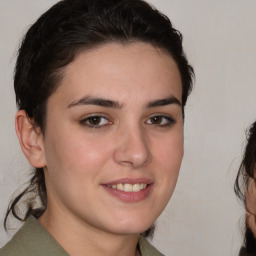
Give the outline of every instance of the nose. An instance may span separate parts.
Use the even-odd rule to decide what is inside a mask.
[[[150,148],[150,142],[145,133],[140,127],[134,127],[129,129],[128,127],[125,131],[121,132],[119,136],[117,136],[116,141],[117,145],[114,152],[114,161],[120,165],[129,167],[135,169],[137,169],[146,165],[152,160],[152,156]]]

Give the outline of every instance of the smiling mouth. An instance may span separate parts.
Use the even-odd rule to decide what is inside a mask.
[[[120,183],[119,184],[111,185],[107,185],[107,187],[121,191],[128,192],[138,192],[147,188],[148,184],[142,183],[132,184],[124,183],[126,184]]]
[[[124,202],[130,203],[134,203],[142,201],[149,197],[153,190],[153,187],[154,183],[150,180],[142,178],[140,179],[133,179],[126,178],[111,182],[107,184],[103,184],[103,186],[106,190],[111,195],[115,197]]]

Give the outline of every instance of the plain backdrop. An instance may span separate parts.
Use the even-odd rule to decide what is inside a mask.
[[[191,255],[208,256],[230,256],[237,255],[241,242],[241,229],[243,222],[243,207],[238,202],[233,191],[233,185],[242,154],[245,140],[245,130],[256,118],[256,0],[149,0],[153,4],[168,16],[176,28],[180,30],[184,37],[184,45],[189,61],[194,67],[196,75],[195,87],[186,107],[185,134],[185,155],[178,183],[174,194],[168,206],[158,221],[155,235],[153,242],[165,255],[187,256]],[[10,237],[3,230],[2,223],[7,206],[13,192],[28,179],[29,167],[20,150],[14,129],[14,116],[16,111],[12,77],[16,51],[21,37],[27,29],[45,10],[56,2],[55,0],[0,0],[0,219],[1,223],[0,232],[0,248]]]

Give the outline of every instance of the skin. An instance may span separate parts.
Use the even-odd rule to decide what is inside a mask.
[[[23,111],[18,112],[16,118],[16,127],[23,151],[33,166],[44,168],[48,198],[48,207],[39,221],[52,235],[70,255],[137,255],[136,245],[140,234],[150,227],[166,206],[175,188],[183,154],[183,122],[181,102],[182,92],[181,78],[176,64],[170,55],[164,51],[149,44],[136,42],[131,44],[110,43],[91,50],[82,52],[64,71],[64,76],[57,90],[49,97],[47,105],[46,132],[42,134],[39,129],[33,127]],[[139,179],[150,182],[150,191],[139,200],[124,200],[121,196],[116,196],[107,189],[106,184],[112,184],[121,179],[132,181]],[[95,101],[95,97],[106,105],[102,99],[113,102],[108,106],[99,106]],[[92,115],[98,117],[93,120]]]

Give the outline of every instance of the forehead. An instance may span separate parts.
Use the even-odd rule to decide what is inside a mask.
[[[64,96],[65,94],[69,96],[68,98],[78,98],[88,94],[97,97],[117,97],[121,100],[127,100],[127,94],[134,98],[161,98],[172,95],[181,99],[182,89],[180,74],[177,66],[170,54],[163,50],[155,47],[147,43],[136,42],[127,44],[109,43],[90,50],[86,50],[80,53],[73,62],[68,65],[64,72],[63,78],[57,91]]]

